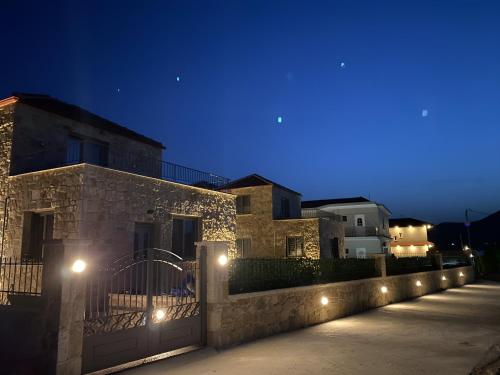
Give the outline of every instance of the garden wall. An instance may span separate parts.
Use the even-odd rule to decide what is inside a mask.
[[[450,269],[360,280],[274,290],[233,295],[227,294],[227,273],[223,268],[219,268],[216,275],[208,278],[208,291],[218,288],[218,300],[208,299],[208,322],[207,333],[208,345],[220,348],[226,347],[266,336],[301,328],[339,318],[374,308],[454,287],[458,287],[474,281],[474,270],[471,266]],[[324,306],[321,302],[322,297],[328,297],[328,304]],[[382,286],[387,287],[387,293],[381,293]],[[416,286],[417,280],[421,282],[421,286]],[[444,275],[447,280],[441,280]]]

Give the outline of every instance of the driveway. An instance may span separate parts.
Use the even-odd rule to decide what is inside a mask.
[[[126,371],[126,375],[232,374],[243,375],[277,374],[281,375],[304,374],[447,374],[467,374],[493,344],[500,343],[500,283],[483,282],[430,295],[406,302],[390,305],[360,314],[288,333],[282,334],[218,352],[209,348],[182,355]]]

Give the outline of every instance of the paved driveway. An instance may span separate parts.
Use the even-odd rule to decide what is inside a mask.
[[[208,348],[126,371],[126,375],[189,374],[212,374],[251,375],[274,374],[286,375],[299,374],[447,374],[467,374],[480,359],[490,346],[500,342],[500,283],[487,282],[470,285],[423,297],[410,301],[391,305],[364,313],[301,330],[264,339],[219,352]]]

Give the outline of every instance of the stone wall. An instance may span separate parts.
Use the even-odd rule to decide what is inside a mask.
[[[172,220],[176,215],[199,218],[201,226],[201,240],[229,241],[230,245],[230,255],[233,255],[235,247],[235,196],[123,172],[86,164],[67,167],[9,177],[11,201],[10,220],[7,233],[9,255],[21,255],[24,213],[28,211],[52,211],[54,215],[54,239],[71,240],[90,240],[89,248],[95,255],[94,260],[131,253],[133,247],[135,222],[153,223],[157,232],[155,246],[166,249],[171,249],[171,236]]]
[[[275,188],[271,185],[255,186],[228,190],[234,195],[251,195],[251,214],[237,215],[236,238],[251,238],[251,253],[244,256],[250,258],[277,257],[287,257],[286,236],[300,236],[304,237],[305,256],[312,258],[320,258],[321,250],[328,251],[330,238],[338,237],[341,256],[343,253],[343,246],[344,230],[342,225],[331,220],[314,218],[303,219],[299,218],[274,220],[273,218],[276,213],[273,208],[278,202],[284,191]],[[289,193],[287,197],[291,199],[293,194]],[[295,212],[301,214],[296,208]]]
[[[110,168],[124,169],[145,175],[151,175],[160,177],[161,165],[154,165],[153,160],[162,160],[162,149],[112,132],[103,131],[85,123],[76,121],[17,102],[15,106],[15,121],[13,155],[13,163],[12,170],[14,174],[20,171],[47,169],[64,165],[66,160],[67,142],[69,134],[99,141],[108,144],[108,164]]]
[[[458,287],[474,281],[474,272],[471,266],[451,269],[394,276],[292,288],[227,296],[227,291],[217,304],[208,304],[208,344],[218,348],[226,347],[255,339],[328,321],[378,307],[454,287]],[[321,303],[322,296],[329,300],[327,306]],[[381,292],[381,286],[386,286],[388,290],[386,294]],[[218,288],[226,288],[227,282],[221,282]],[[417,279],[421,281],[422,286],[416,286]],[[225,276],[218,279],[225,281]],[[441,279],[444,274],[447,280]],[[465,276],[460,276],[461,271]]]
[[[7,105],[0,108],[0,236],[2,235],[1,232],[4,222],[4,202],[7,197],[8,182],[8,178],[10,170],[10,165],[13,129],[13,105]],[[0,237],[0,244],[2,240]]]

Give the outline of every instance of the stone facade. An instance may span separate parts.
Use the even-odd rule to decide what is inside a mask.
[[[11,169],[12,175],[20,172],[41,170],[65,165],[67,153],[68,139],[70,135],[97,141],[107,145],[108,155],[108,167],[154,177],[161,177],[161,166],[159,162],[162,158],[163,149],[125,136],[108,131],[104,131],[83,122],[77,121],[21,103],[16,103],[14,115],[14,143],[12,153],[13,164]]]
[[[330,239],[338,238],[340,256],[344,257],[344,232],[341,224],[326,218],[319,218],[301,219],[300,214],[300,197],[297,193],[291,198],[289,193],[272,185],[256,186],[228,189],[227,192],[240,196],[249,194],[251,202],[251,213],[237,215],[236,238],[251,238],[251,252],[243,256],[250,258],[273,257],[281,258],[287,256],[287,250],[286,237],[291,236],[304,237],[304,256],[312,258],[331,257],[330,245]],[[291,201],[290,213],[292,218],[284,219],[276,219],[277,213],[276,206],[280,197],[285,195]]]
[[[54,215],[54,239],[69,240],[88,240],[93,255],[92,260],[97,262],[102,259],[130,253],[133,248],[135,223],[154,223],[156,233],[155,246],[160,248],[171,249],[172,218],[177,216],[198,218],[201,225],[201,240],[229,241],[230,247],[230,255],[234,256],[236,218],[235,197],[229,194],[203,189],[86,164],[77,165],[9,177],[11,204],[6,240],[9,255],[20,255],[23,242],[23,220],[27,211],[36,212],[51,211]]]
[[[12,104],[0,108],[0,237],[3,236],[1,232],[4,225],[5,215],[5,205],[4,203],[8,195],[7,191],[8,189],[8,177],[10,173],[10,167],[11,153],[13,134],[13,115],[14,107]],[[2,243],[2,237],[0,240]]]
[[[438,271],[434,271],[327,284],[291,288],[227,296],[226,276],[213,277],[212,280],[219,280],[219,284],[209,286],[226,290],[225,295],[216,302],[208,305],[208,344],[217,348],[222,348],[263,337],[305,327],[354,314],[359,312],[454,287],[458,287],[474,281],[474,267],[464,267]],[[321,303],[322,296],[329,300],[327,306]],[[381,292],[381,286],[387,286],[387,294]],[[415,284],[418,279],[422,282],[420,287]],[[441,280],[442,275],[446,275],[446,281]],[[460,277],[460,271],[464,276]]]

